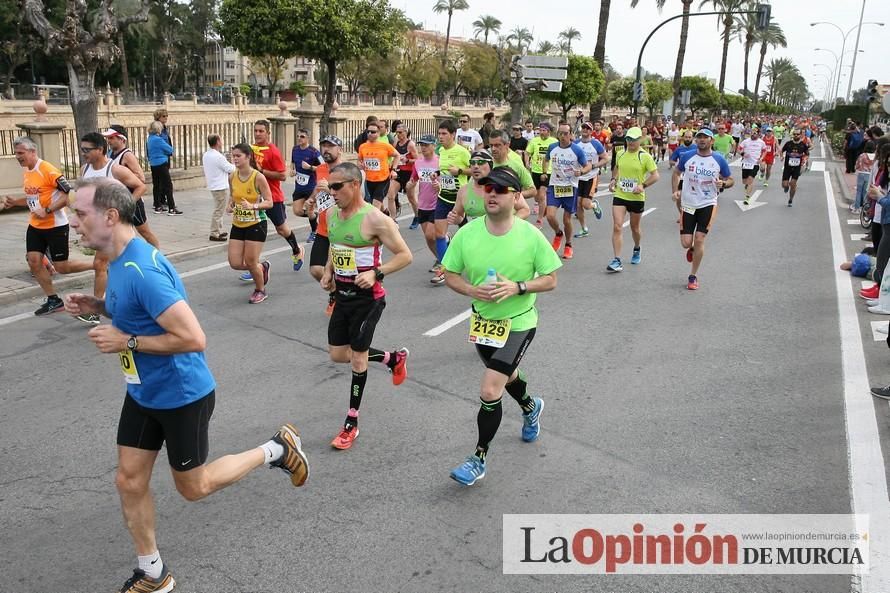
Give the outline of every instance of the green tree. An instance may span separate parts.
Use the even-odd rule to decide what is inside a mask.
[[[755,80],[755,84],[753,100],[755,109],[759,98],[759,92],[761,80],[764,68],[764,63],[767,51],[769,47],[787,47],[787,41],[781,28],[772,17],[767,28],[758,32],[758,39],[761,44],[758,68]]]
[[[691,95],[689,108],[694,119],[697,111],[716,108],[719,104],[720,100],[720,94],[716,87],[709,80],[704,77],[698,76],[687,76],[682,78],[680,85],[683,90],[689,89]]]
[[[403,43],[401,60],[398,69],[399,85],[402,91],[418,98],[428,98],[436,88],[443,77],[442,67],[434,48],[417,43],[417,38],[412,35],[407,35]]]
[[[648,80],[644,81],[644,99],[643,103],[649,112],[650,119],[655,117],[656,112],[660,114],[664,104],[667,101],[672,98],[672,85],[669,81],[654,79],[656,80]]]
[[[747,97],[739,95],[726,95],[723,99],[723,104],[729,113],[731,118],[736,114],[740,114],[749,110],[751,105],[751,100]]]
[[[556,94],[550,93],[540,93],[548,97],[554,97],[562,113],[563,119],[567,119],[569,111],[580,105],[590,105],[598,99],[603,90],[605,83],[605,78],[596,61],[591,57],[572,54],[568,56],[567,78],[563,82],[562,91]]]
[[[538,47],[535,53],[542,55],[553,55],[559,52],[559,48],[551,42],[547,40],[539,42]]]
[[[28,23],[23,12],[19,0],[0,0],[0,40],[0,62],[3,66],[2,92],[9,93],[14,72],[18,67],[26,63],[34,50],[38,50],[40,45],[38,37]]]
[[[606,90],[606,101],[608,105],[624,108],[630,108],[634,105],[633,92],[634,78],[625,77],[610,82]]]
[[[335,2],[293,2],[289,0],[270,0],[260,3],[245,3],[238,0],[223,0],[220,10],[220,32],[227,44],[240,50],[249,51],[261,38],[264,51],[280,55],[298,55],[317,60],[324,64],[327,77],[324,106],[321,127],[326,134],[338,76],[338,65],[344,61],[361,56],[372,56],[382,60],[392,51],[404,30],[405,20],[402,12],[391,8],[387,0],[339,0]]]
[[[483,15],[473,22],[474,34],[477,36],[481,34],[484,36],[484,43],[488,44],[489,35],[493,32],[495,34],[499,32],[502,22],[494,16],[488,15]]]
[[[758,38],[758,15],[749,13],[741,16],[733,26],[733,33],[743,45],[744,49],[743,80],[743,93],[745,97],[749,96],[749,89],[748,85],[749,77],[749,68],[750,54]]]
[[[469,5],[467,0],[438,0],[433,7],[433,11],[438,14],[447,13],[448,20],[447,21],[446,35],[442,60],[443,68],[446,63],[450,38],[450,33],[453,14],[456,11],[461,11],[469,9]]]
[[[564,42],[567,54],[572,54],[571,47],[573,41],[581,38],[581,34],[578,30],[573,27],[569,27],[558,34],[558,38]]]
[[[522,54],[528,51],[528,49],[533,41],[533,35],[527,28],[521,27],[515,27],[506,38],[507,41],[517,42],[517,53]]]
[[[499,90],[501,82],[498,76],[498,54],[491,46],[475,42],[463,46],[460,58],[461,63],[460,70],[460,82],[464,91],[471,96],[479,98],[493,95],[495,90]]]
[[[284,68],[287,62],[287,58],[271,54],[255,56],[250,57],[250,65],[255,70],[256,74],[262,76],[266,79],[270,94],[273,98],[279,81],[285,76]]]
[[[610,10],[611,0],[600,0],[600,8],[596,42],[593,56],[608,80],[609,79],[605,55],[605,46]],[[600,99],[595,102],[591,106],[589,116],[592,121],[601,117],[603,108],[605,101],[605,93],[601,93]]]

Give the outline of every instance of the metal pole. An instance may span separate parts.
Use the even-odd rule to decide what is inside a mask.
[[[863,25],[863,20],[866,0],[863,0],[860,15],[859,23],[857,27],[857,34],[853,58],[848,86],[845,97],[846,101],[849,102],[850,98],[853,76],[855,68],[858,51],[862,25]]]

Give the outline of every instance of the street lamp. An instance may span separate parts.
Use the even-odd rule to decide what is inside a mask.
[[[860,32],[863,25],[875,25],[883,27],[886,24],[882,22],[862,22],[862,17],[864,13],[865,0],[863,0],[862,11],[860,17],[860,23],[845,33],[837,24],[831,22],[821,21],[809,23],[811,27],[818,25],[829,25],[834,27],[842,34],[842,43],[841,58],[845,53],[845,46],[847,37],[855,30]],[[859,32],[857,36],[848,88],[845,100],[849,101],[850,87],[852,85],[853,71],[855,68],[856,58],[859,52]],[[835,97],[839,91],[839,88],[835,88]],[[840,72],[840,60],[837,68]],[[835,87],[839,87],[838,83]]]
[[[840,56],[831,50],[824,48],[820,48],[816,47],[814,51],[824,51],[830,53],[834,57],[836,62],[832,75],[832,80],[835,84],[834,96],[831,98],[832,106],[833,107],[837,96],[839,84],[839,78],[838,74],[840,70],[841,55]]]

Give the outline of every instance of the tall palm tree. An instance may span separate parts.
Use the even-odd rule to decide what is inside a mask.
[[[724,89],[727,64],[729,43],[732,36],[732,28],[736,21],[735,13],[752,8],[751,0],[701,0],[699,8],[704,8],[708,5],[712,6],[714,10],[724,13],[718,18],[724,29],[721,35],[723,42],[723,49],[721,67],[718,90],[722,97]]]
[[[560,49],[550,41],[545,40],[545,41],[540,42],[537,48],[536,53],[546,55],[550,55],[555,53]]]
[[[770,22],[767,28],[758,32],[757,35],[758,40],[761,44],[759,62],[755,82],[754,96],[753,99],[754,107],[756,107],[759,97],[759,91],[761,79],[764,68],[764,62],[768,47],[787,47],[787,41],[780,26],[771,18]]]
[[[571,47],[572,41],[581,38],[581,34],[578,30],[573,27],[570,27],[565,30],[559,33],[557,37],[565,42],[566,53],[571,53]]]
[[[474,28],[474,35],[484,34],[484,42],[487,46],[488,42],[489,34],[493,32],[498,33],[502,24],[500,20],[491,15],[482,15],[477,20],[472,23]]]
[[[507,37],[507,41],[516,41],[518,48],[518,53],[523,55],[523,45],[527,49],[529,48],[533,40],[533,36],[527,28],[515,27]]]
[[[746,98],[749,94],[748,86],[749,74],[749,64],[750,54],[758,38],[758,19],[756,14],[746,14],[737,21],[733,28],[733,32],[743,45],[745,58],[744,59],[743,72],[744,80],[743,87],[744,91],[743,93]]]
[[[450,39],[450,33],[452,18],[454,11],[468,10],[469,6],[467,0],[438,0],[432,10],[438,14],[447,13],[448,18],[446,32],[446,36],[442,60],[443,69],[446,63],[448,47]]]
[[[606,72],[605,51],[605,43],[610,11],[611,0],[600,0],[600,10],[596,43],[594,53],[594,59],[599,65],[602,71]],[[594,120],[601,117],[603,107],[605,102],[604,93],[601,93],[600,98],[590,107],[590,119]]]
[[[776,101],[777,97],[783,93],[783,79],[788,80],[788,77],[799,76],[799,72],[796,66],[788,58],[773,58],[765,68],[764,73],[769,80],[768,99],[771,103]],[[787,88],[787,83],[784,88]]]

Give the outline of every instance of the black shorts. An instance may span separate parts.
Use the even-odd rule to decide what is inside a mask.
[[[434,220],[443,220],[447,219],[449,213],[454,209],[455,203],[444,200],[440,197],[437,197],[437,202],[436,207],[434,213]]]
[[[678,189],[681,190],[683,189],[683,179],[681,179],[679,180]]]
[[[593,184],[596,179],[596,177],[588,180],[578,180],[578,196],[581,198],[591,198],[592,194]]]
[[[372,200],[383,201],[386,197],[389,190],[390,180],[388,179],[378,182],[370,181],[366,181],[366,186],[369,194]]]
[[[316,234],[310,253],[309,263],[310,267],[318,266],[325,267],[328,261],[330,241],[327,236]]]
[[[264,242],[266,241],[267,231],[267,221],[261,221],[248,227],[238,227],[233,225],[231,228],[229,238],[231,240],[245,241]]]
[[[613,206],[620,206],[625,207],[628,212],[640,214],[640,213],[644,212],[645,206],[645,201],[627,200],[614,195],[613,200]]]
[[[547,182],[541,180],[542,173],[531,172],[531,176],[533,181],[534,186],[537,190],[543,187],[548,186],[549,182],[549,177]]]
[[[397,173],[397,177],[395,181],[399,187],[398,191],[407,192],[407,185],[411,178],[412,171],[398,170]]]
[[[418,209],[418,224],[429,223],[435,223],[435,209],[430,210]]]
[[[266,209],[266,215],[275,227],[278,227],[284,225],[286,221],[286,210],[284,202],[275,202],[271,209]]]
[[[795,167],[784,167],[782,174],[782,180],[787,181],[791,179],[797,180],[801,173],[801,166]]]
[[[127,393],[122,408],[118,428],[117,445],[152,451],[159,451],[165,442],[170,467],[176,471],[186,471],[199,467],[206,462],[209,452],[208,427],[215,405],[215,391],[211,391],[208,395],[196,401],[179,408],[169,409],[154,409],[143,407]]]
[[[742,171],[742,178],[743,180],[747,178],[752,178],[756,177],[759,171],[759,165],[754,165],[753,169],[749,169],[743,168]]]
[[[518,367],[536,332],[536,327],[523,331],[511,331],[506,343],[502,348],[496,348],[489,346],[475,345],[478,354],[488,368],[509,377]]]
[[[348,345],[355,352],[365,352],[369,350],[377,324],[386,305],[385,299],[359,298],[341,299],[339,292],[336,292],[336,305],[329,321],[328,334],[328,341],[330,346],[343,346]]]
[[[51,229],[38,229],[29,225],[26,234],[26,252],[37,252],[43,254],[48,254],[49,259],[55,262],[67,261],[69,257],[69,225],[65,224]]]
[[[714,205],[698,208],[693,213],[689,213],[684,210],[682,213],[682,224],[680,232],[681,235],[691,235],[696,232],[704,234],[708,233],[714,212]]]
[[[141,226],[147,223],[147,218],[143,199],[135,199],[135,211],[133,217],[133,225],[137,227]]]
[[[315,189],[307,189],[299,187],[295,187],[295,189],[292,195],[292,199],[295,201],[300,200],[305,200],[309,198],[313,193]]]

